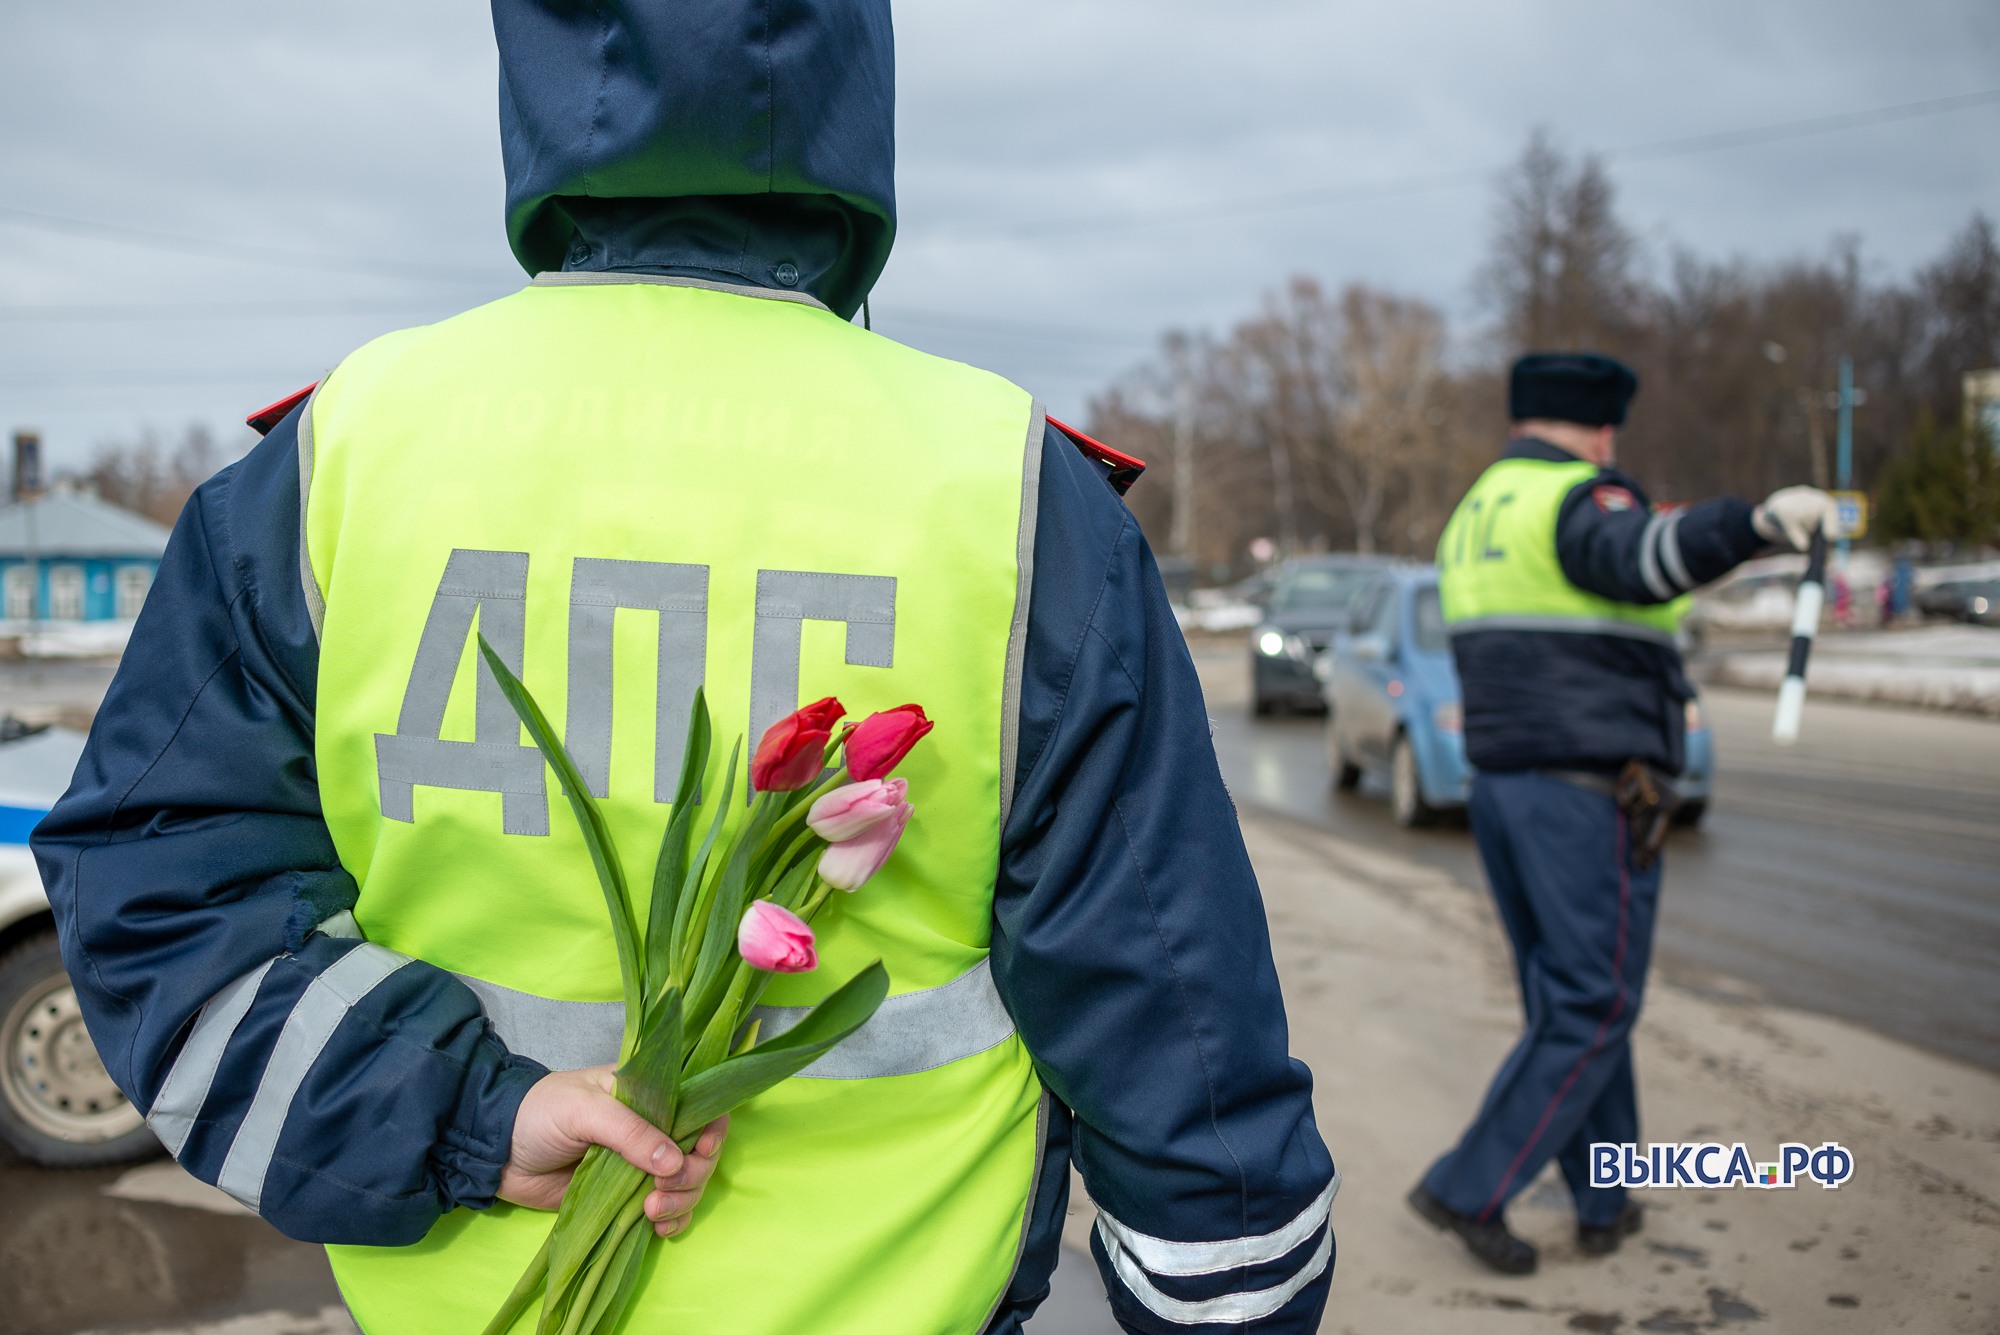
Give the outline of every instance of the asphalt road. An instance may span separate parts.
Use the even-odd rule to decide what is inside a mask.
[[[1718,786],[1705,827],[1670,841],[1659,962],[1682,982],[1820,1011],[2000,1071],[2000,722],[1816,701],[1809,704],[1800,745],[1783,751],[1768,743],[1770,696],[1718,689],[1705,695],[1719,744]],[[352,1335],[320,1250],[288,1241],[254,1219],[218,1212],[167,1162],[121,1171],[45,1172],[0,1155],[0,1330],[36,1335],[117,1329],[192,1335]],[[1379,784],[1352,795],[1331,793],[1318,718],[1249,719],[1240,648],[1197,653],[1209,694],[1217,752],[1236,799],[1449,872],[1470,895],[1484,896],[1476,852],[1463,827],[1407,832],[1393,825]],[[90,708],[109,677],[102,665],[3,665],[0,700],[38,713]],[[1115,1335],[1091,1260],[1066,1245],[1051,1297],[1033,1326],[1039,1335]]]
[[[1717,780],[1707,819],[1698,830],[1678,832],[1669,841],[1656,959],[1679,980],[1829,1014],[1991,1070],[2000,1070],[2000,723],[1965,716],[1809,699],[1798,745],[1783,749],[1770,742],[1771,694],[1715,688],[1703,693],[1717,746]],[[1407,832],[1393,825],[1382,786],[1372,779],[1358,794],[1332,792],[1319,718],[1252,719],[1246,710],[1244,652],[1233,648],[1199,651],[1222,770],[1236,799],[1447,870],[1473,892],[1484,893],[1476,849],[1463,825]]]

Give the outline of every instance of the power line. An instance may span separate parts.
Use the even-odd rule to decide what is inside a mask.
[[[83,236],[137,247],[310,270],[411,277],[431,281],[462,283],[473,281],[491,282],[495,275],[491,268],[424,262],[408,262],[368,256],[270,246],[189,235],[57,215],[0,204],[0,224],[62,235]]]
[[[1094,344],[1123,347],[1150,346],[1156,341],[1153,336],[1132,330],[1011,320],[1003,318],[968,316],[956,313],[895,307],[885,303],[877,308],[874,318],[877,325],[903,324],[978,335],[1012,337],[1041,341]]]
[[[1184,222],[1220,220],[1421,194],[1487,183],[1506,163],[1398,178],[1150,209],[1042,220],[973,231],[966,235],[1026,238],[1114,231]],[[2000,103],[2000,87],[1977,92],[1757,126],[1663,139],[1611,149],[1600,155],[1607,161],[1639,162],[1694,155],[1842,131]]]
[[[395,299],[224,301],[217,302],[72,304],[56,303],[0,305],[0,321],[34,321],[133,322],[365,314],[439,310],[440,297]],[[444,308],[454,312],[460,307],[447,301]]]
[[[52,303],[0,305],[0,322],[148,322],[189,320],[339,316],[403,312],[431,312],[440,309],[436,297],[356,300],[295,300],[162,303]],[[941,311],[890,306],[877,313],[878,322],[987,336],[1125,347],[1150,346],[1153,337],[1134,330],[981,317]]]
[[[284,370],[241,371],[141,369],[129,370],[62,370],[37,373],[18,373],[0,376],[0,391],[94,389],[105,388],[256,384],[267,383],[276,386],[304,384],[317,373],[295,366]]]

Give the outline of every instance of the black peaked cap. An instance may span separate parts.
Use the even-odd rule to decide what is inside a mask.
[[[1512,367],[1509,391],[1509,414],[1512,421],[1553,420],[1592,426],[1623,425],[1628,406],[1638,387],[1638,378],[1631,369],[1615,359],[1597,354],[1567,352],[1563,353],[1530,353],[1517,360]]]

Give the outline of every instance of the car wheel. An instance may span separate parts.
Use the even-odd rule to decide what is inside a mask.
[[[1392,814],[1397,824],[1405,828],[1428,826],[1436,822],[1440,812],[1425,802],[1422,794],[1420,776],[1414,750],[1407,735],[1399,733],[1393,746],[1390,769]]]
[[[1707,810],[1707,800],[1694,800],[1685,802],[1675,811],[1672,820],[1676,826],[1692,829],[1698,827],[1704,818]]]
[[[1259,691],[1253,689],[1251,704],[1251,710],[1254,717],[1267,717],[1277,713],[1278,706],[1276,702]]]
[[[55,933],[45,932],[26,939],[0,958],[0,1140],[25,1158],[48,1167],[80,1167],[120,1163],[157,1154],[159,1146],[138,1110],[125,1099],[107,1073],[86,1030],[74,991],[63,968]]]
[[[1333,733],[1329,719],[1329,749],[1334,789],[1342,791],[1351,791],[1358,787],[1363,776],[1363,770],[1348,758],[1343,748]]]

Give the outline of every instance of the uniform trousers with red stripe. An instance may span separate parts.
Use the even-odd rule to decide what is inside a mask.
[[[1633,866],[1627,821],[1608,794],[1539,771],[1479,772],[1474,781],[1470,805],[1471,823],[1501,919],[1511,943],[1525,1011],[1525,1030],[1491,1082],[1479,1112],[1457,1146],[1431,1166],[1424,1183],[1448,1208],[1482,1221],[1491,1220],[1555,1158],[1572,1192],[1581,1224],[1609,1225],[1625,1206],[1625,1189],[1590,1186],[1588,1147],[1593,1142],[1637,1142],[1639,1122],[1629,1035],[1639,1010],[1650,954],[1661,875],[1658,859],[1642,872]]]

